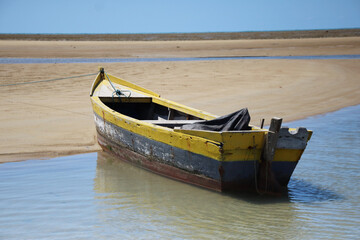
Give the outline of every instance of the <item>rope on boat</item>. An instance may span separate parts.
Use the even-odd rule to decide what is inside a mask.
[[[255,161],[254,162],[254,179],[256,192],[261,195],[266,194],[268,186],[267,187],[268,179],[268,164],[266,164],[265,181],[265,189],[260,189],[259,183],[259,179],[257,178],[261,177],[258,175],[261,174],[261,171],[258,172],[257,169],[256,161]],[[256,151],[255,136],[253,136],[253,146],[252,150],[254,157],[255,160],[257,159]],[[264,161],[262,158],[261,161]],[[261,153],[259,154],[261,154],[260,156],[263,154]],[[261,164],[261,163],[262,162],[258,163]],[[263,190],[265,191],[262,191]]]
[[[88,76],[97,75],[98,73],[98,72],[96,73],[88,74],[73,76],[63,78],[59,78],[44,80],[35,81],[27,82],[16,83],[8,84],[1,84],[0,87],[8,86],[23,85],[28,84],[32,84],[46,82],[56,81],[69,79],[76,78],[84,77]]]
[[[114,85],[113,84],[105,71],[104,72],[104,73],[106,76],[110,84],[114,90],[113,94],[112,92],[112,97],[114,97],[114,94],[118,96],[119,98],[120,99],[121,99],[121,95],[122,95],[129,98],[131,95],[131,91],[127,90],[122,90],[116,89]],[[128,92],[129,94],[127,97],[124,93],[124,92]]]
[[[254,161],[254,179],[256,192],[259,194],[263,194],[258,188],[258,175],[256,161]],[[255,156],[253,156],[255,160],[257,159],[256,156],[256,151],[255,136],[253,136],[253,149],[252,147],[253,155]]]

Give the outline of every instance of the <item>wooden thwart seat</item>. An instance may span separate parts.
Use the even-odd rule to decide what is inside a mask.
[[[179,127],[186,124],[191,124],[205,121],[203,120],[168,120],[161,119],[157,120],[141,120],[147,123],[149,123],[165,127],[171,127],[169,128]]]

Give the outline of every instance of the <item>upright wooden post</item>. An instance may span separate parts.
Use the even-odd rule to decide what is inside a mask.
[[[262,117],[261,122],[260,128],[263,129],[265,119],[263,118]]]
[[[102,67],[99,68],[100,74],[101,81],[102,80],[106,79],[105,78],[104,73],[104,68]]]
[[[265,143],[262,154],[262,160],[259,166],[259,171],[258,175],[257,188],[260,193],[279,193],[283,190],[276,179],[271,169],[271,164],[273,160],[275,152],[281,126],[282,122],[282,118],[272,118],[271,121],[268,133],[265,139]]]
[[[265,144],[264,153],[264,160],[267,162],[272,162],[274,157],[275,151],[276,146],[279,135],[279,133],[281,126],[282,122],[282,118],[275,118],[277,117],[273,118],[272,117],[268,133]]]

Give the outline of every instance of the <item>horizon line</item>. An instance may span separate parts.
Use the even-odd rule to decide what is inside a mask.
[[[1,33],[0,31],[0,35],[100,35],[104,34],[119,35],[140,35],[167,34],[195,34],[228,33],[246,33],[279,32],[295,32],[316,31],[326,31],[347,30],[360,30],[360,27],[356,27],[352,28],[335,28],[313,29],[307,29],[285,30],[270,30],[238,31],[215,31],[183,32],[152,32],[154,33],[141,32],[135,33],[137,32],[131,33],[104,33],[106,32],[100,33]]]

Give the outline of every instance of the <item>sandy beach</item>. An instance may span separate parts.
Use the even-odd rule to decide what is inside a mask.
[[[152,90],[171,100],[219,115],[226,114],[244,107],[248,108],[252,118],[252,124],[259,125],[261,117],[268,121],[274,116],[282,117],[287,122],[340,109],[347,106],[360,104],[360,59],[332,60],[246,60],[189,61],[118,63],[34,64],[0,64],[0,84],[17,83],[68,77],[85,74],[96,73],[100,65],[108,72]],[[90,88],[95,75],[58,81],[21,85],[0,87],[0,134],[0,162],[45,158],[101,150],[96,141],[96,135],[89,95]],[[339,55],[360,54],[360,37],[337,38],[282,39],[270,40],[222,40],[200,41],[139,41],[135,42],[101,41],[40,41],[0,40],[0,58],[96,58],[195,57],[320,55]]]

